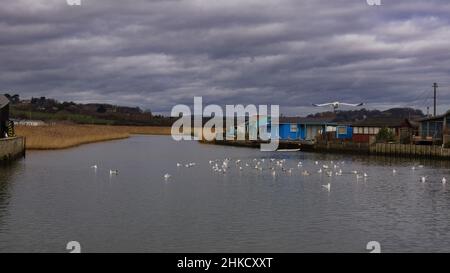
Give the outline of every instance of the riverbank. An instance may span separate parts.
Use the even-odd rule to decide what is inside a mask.
[[[337,142],[320,142],[312,143],[296,141],[280,141],[279,145],[279,149],[291,149],[300,148],[301,151],[306,152],[313,152],[327,154],[345,154],[368,155],[373,155],[389,157],[422,158],[444,160],[450,160],[450,148],[445,148],[441,146],[431,145],[395,144],[397,143],[375,143],[371,144],[367,143]],[[202,140],[201,143],[207,144],[232,146],[254,148],[260,148],[261,142],[255,141],[228,141],[224,140],[220,141],[208,141]]]
[[[111,140],[123,139],[128,137],[133,134],[160,135],[170,135],[171,127],[135,126],[115,126],[93,125],[78,125],[56,124],[57,125],[35,126],[16,126],[16,135],[26,137],[26,149],[31,150],[41,150],[62,149],[69,148],[85,144]]]

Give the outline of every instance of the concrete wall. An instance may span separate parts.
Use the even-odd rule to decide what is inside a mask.
[[[14,137],[12,138],[0,139],[0,162],[3,162],[13,160],[24,156],[25,154],[25,139],[22,137]]]

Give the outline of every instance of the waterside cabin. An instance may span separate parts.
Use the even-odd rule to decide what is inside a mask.
[[[239,124],[234,127],[230,127],[226,129],[226,135],[229,137],[235,137],[239,134],[246,134],[246,133],[258,130],[260,134],[259,137],[261,137],[261,132],[266,135],[262,137],[269,138],[275,138],[278,134],[279,141],[311,141],[317,139],[315,138],[325,133],[335,133],[337,124],[327,120],[311,118],[291,117],[281,117],[279,120],[278,130],[273,130],[271,127],[271,121],[270,117],[264,116],[257,116],[259,117],[246,121],[245,123]]]
[[[9,109],[10,103],[9,99],[4,96],[5,95],[0,95],[0,138],[4,138],[6,137],[8,133],[9,115]]]
[[[0,95],[0,163],[8,162],[21,157],[25,155],[25,139],[22,137],[15,137],[14,130],[14,124],[9,118],[10,110],[9,112],[10,103],[9,99],[2,95]]]
[[[400,118],[392,118],[371,118],[360,121],[354,122],[350,125],[352,128],[352,141],[356,143],[374,143],[376,140],[376,136],[382,128],[386,128],[393,133],[396,141],[403,143],[411,143],[411,138],[418,129],[418,123],[408,119]]]
[[[418,133],[414,138],[414,143],[419,144],[435,144],[439,145],[444,144],[448,144],[450,141],[450,110],[445,113],[445,114],[432,117],[423,118],[418,121],[420,125]]]
[[[291,117],[280,117],[279,132],[279,137],[281,141],[314,141],[317,137],[331,132],[335,132],[337,124],[329,120],[313,118]]]

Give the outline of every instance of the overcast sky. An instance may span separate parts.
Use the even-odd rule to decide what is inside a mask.
[[[192,104],[194,95],[203,96],[205,104],[279,104],[284,115],[305,114],[316,110],[310,104],[339,100],[352,103],[367,102],[367,108],[420,107],[432,106],[432,82],[439,82],[439,111],[450,109],[450,0],[382,0],[382,7],[368,6],[365,0],[172,0],[159,1],[82,0],[82,6],[68,6],[65,0],[0,0],[0,93],[19,93],[22,97],[43,96],[79,102],[104,102],[140,107],[167,114],[176,103]]]

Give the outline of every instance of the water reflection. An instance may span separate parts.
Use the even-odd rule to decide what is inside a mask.
[[[14,165],[3,167],[0,174],[0,252],[15,251],[64,252],[66,242],[75,240],[82,244],[83,251],[163,252],[365,252],[367,242],[375,240],[381,243],[384,252],[450,251],[449,223],[450,201],[447,185],[442,185],[441,178],[450,175],[448,169],[449,162],[396,158],[280,152],[266,153],[254,149],[207,145],[191,142],[175,142],[169,137],[138,136],[130,139],[82,146],[74,149],[46,152],[32,152],[23,160]],[[220,170],[227,157],[227,171],[218,171],[210,161],[216,161]],[[119,170],[119,175],[110,175],[110,170]],[[419,182],[422,175],[427,177],[427,183]],[[359,178],[353,171],[369,176]],[[91,165],[99,165],[97,170],[92,170]],[[328,170],[334,171],[331,176],[326,175]],[[170,179],[164,179],[165,174],[171,174]],[[330,182],[330,192],[324,188]],[[335,175],[341,168],[343,175]],[[191,168],[185,165],[196,162]]]
[[[10,199],[11,199],[14,185],[13,186],[14,177],[21,172],[22,167],[21,163],[17,162],[10,163],[4,163],[0,164],[0,233],[4,231],[7,227],[6,219],[4,218],[8,216]]]

